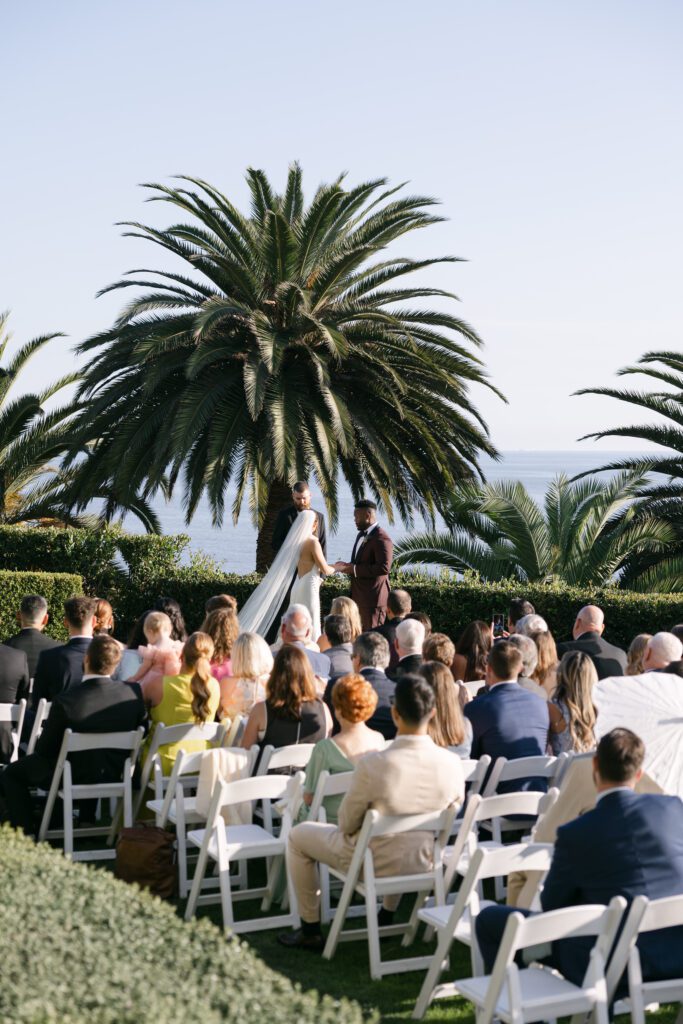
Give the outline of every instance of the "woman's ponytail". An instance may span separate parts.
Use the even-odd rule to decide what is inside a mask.
[[[188,639],[183,648],[182,656],[185,666],[193,672],[190,683],[192,695],[192,701],[191,706],[194,719],[197,724],[202,724],[208,719],[211,691],[209,684],[212,678],[211,671],[211,660],[214,650],[214,645],[210,636],[202,632],[195,632]]]

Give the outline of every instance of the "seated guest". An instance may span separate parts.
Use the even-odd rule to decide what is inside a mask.
[[[386,639],[375,630],[360,634],[354,642],[352,648],[352,657],[353,671],[365,678],[373,687],[378,697],[376,707],[368,723],[368,727],[381,733],[385,740],[392,740],[395,735],[395,727],[391,713],[391,708],[396,684],[386,674],[386,668],[389,663],[389,651]],[[333,680],[327,686],[324,698],[326,704],[331,711],[334,724],[333,734],[337,734],[339,727],[334,717],[334,708],[331,696],[333,685]]]
[[[491,626],[481,620],[475,620],[467,625],[461,634],[455,646],[455,653],[452,665],[452,670],[454,678],[465,683],[484,680],[486,672],[486,660],[492,645]]]
[[[232,675],[221,679],[219,684],[221,696],[219,711],[219,718],[232,718],[237,714],[248,715],[256,703],[265,700],[266,692],[265,687],[274,663],[273,655],[265,640],[256,633],[244,632],[237,637],[232,650]]]
[[[96,599],[94,636],[103,635],[107,635],[112,636],[114,631],[115,623],[112,605],[109,601],[103,598]]]
[[[518,685],[544,700],[548,699],[546,692],[533,678],[538,659],[538,653],[536,645],[530,637],[513,632],[508,638],[508,642],[514,645],[519,650],[522,657],[522,669],[517,681]]]
[[[345,616],[330,614],[324,619],[324,634],[330,645],[325,650],[325,654],[330,662],[330,679],[336,679],[353,671],[352,658],[351,628],[349,620]]]
[[[430,719],[428,733],[437,746],[449,748],[461,758],[469,758],[472,740],[472,731],[470,722],[464,718],[458,695],[457,686],[454,682],[449,668],[441,662],[433,661],[425,661],[417,672],[433,687],[436,701],[434,718]]]
[[[554,638],[550,630],[531,632],[530,637],[536,646],[537,654],[536,668],[531,674],[531,679],[543,688],[547,699],[553,695],[556,685],[556,676],[559,660]]]
[[[557,672],[557,687],[549,705],[550,719],[550,743],[553,755],[558,756],[562,753],[582,753],[593,749],[596,743],[594,734],[597,712],[592,697],[594,687],[598,681],[597,672],[590,656],[584,652],[576,651],[564,654]]]
[[[139,648],[147,644],[147,639],[144,632],[144,624],[148,616],[152,613],[152,609],[148,609],[139,616],[131,629],[126,646],[123,651],[121,660],[115,671],[113,678],[123,681],[128,681],[136,674],[142,663],[142,657],[138,653]]]
[[[194,632],[182,647],[179,672],[175,675],[160,677],[156,675],[142,685],[143,698],[150,709],[150,717],[155,726],[160,723],[167,726],[191,723],[198,725],[214,721],[220,700],[220,687],[211,674],[211,659],[213,655],[213,643],[208,635],[201,632]],[[190,754],[206,749],[206,742],[202,740],[182,740],[176,743],[162,745],[158,750],[164,775],[170,774],[177,754],[181,748]],[[146,745],[148,750],[154,731],[152,729]]]
[[[332,720],[328,708],[318,696],[312,669],[305,648],[285,643],[276,654],[272,671],[266,685],[266,696],[264,701],[256,704],[250,713],[241,743],[245,750],[258,743],[261,748],[267,745],[278,747],[301,743],[316,743],[330,734],[332,727]]]
[[[92,641],[84,655],[84,670],[82,678],[54,697],[49,715],[42,733],[37,742],[34,753],[8,766],[0,776],[0,784],[10,823],[30,834],[35,833],[34,809],[30,792],[32,787],[49,788],[66,729],[87,733],[113,732],[134,730],[143,723],[146,713],[139,686],[129,685],[112,680],[111,676],[120,658],[120,646],[111,637],[99,636]],[[120,780],[127,752],[105,749],[70,755],[74,784],[91,784]]]
[[[326,655],[311,649],[308,645],[312,639],[312,618],[309,610],[304,604],[292,604],[282,617],[280,637],[282,645],[290,644],[303,650],[310,663],[313,674],[325,682],[330,676],[330,660]],[[276,653],[275,648],[272,653]]]
[[[627,650],[627,665],[625,675],[637,675],[644,672],[643,663],[643,658],[649,641],[652,637],[652,634],[642,633],[635,636]]]
[[[351,598],[347,596],[340,596],[333,599],[330,608],[330,614],[343,616],[348,620],[351,632],[350,641],[352,644],[362,631],[360,611],[355,601]],[[321,652],[325,652],[328,646],[331,646],[324,633],[318,639],[317,646]]]
[[[391,658],[388,670],[394,670],[399,658],[394,644],[396,628],[412,610],[412,602],[410,594],[404,589],[390,590],[387,600],[386,622],[374,629],[388,641]]]
[[[237,613],[237,601],[233,596],[225,594],[220,594],[209,597],[205,603],[205,615],[208,615],[212,612],[222,608],[231,608]]]
[[[405,616],[406,620],[413,620],[421,623],[424,629],[424,635],[426,640],[431,635],[432,629],[432,623],[430,617],[425,612],[419,611],[412,611]]]
[[[34,678],[39,654],[44,650],[60,646],[60,642],[44,635],[43,631],[49,620],[47,599],[40,595],[27,595],[22,599],[17,617],[20,627],[20,631],[5,641],[6,646],[22,652],[26,655],[28,662],[29,677]]]
[[[531,614],[522,617],[517,623],[515,628],[515,632],[522,635],[529,636],[535,633],[548,631],[548,627],[546,622],[539,614]]]
[[[487,753],[494,761],[501,756],[511,760],[523,757],[545,755],[548,741],[549,715],[547,702],[520,687],[516,681],[522,669],[521,651],[508,640],[497,642],[489,651],[486,674],[487,691],[466,705],[464,713],[471,723],[473,734],[471,757],[477,759]],[[530,778],[503,783],[498,787],[501,793],[523,790],[546,790],[546,779]]]
[[[172,628],[171,639],[185,643],[188,637],[187,631],[183,614],[178,601],[171,597],[162,596],[157,599],[153,609],[155,611],[162,612],[168,616],[172,624]]]
[[[145,620],[144,629],[147,644],[138,648],[138,652],[141,662],[137,672],[132,676],[130,681],[139,682],[144,690],[147,685],[159,681],[165,676],[176,676],[180,671],[183,644],[179,641],[170,639],[173,628],[170,618],[163,612],[151,612]]]
[[[433,633],[424,641],[422,653],[424,661],[436,661],[448,667],[453,680],[452,666],[456,655],[455,646],[448,636],[442,633]],[[456,692],[461,708],[471,699],[469,692],[462,682],[458,681],[455,685]]]
[[[239,634],[239,621],[237,615],[237,601],[227,595],[221,595],[227,598],[229,602],[207,612],[200,631],[207,633],[211,638],[214,644],[214,653],[212,663],[212,675],[220,682],[226,677],[232,675],[231,657],[234,644]]]
[[[680,660],[683,654],[683,643],[670,632],[658,632],[651,637],[646,646],[642,662],[644,672],[666,670],[667,666],[672,662]]]
[[[523,598],[513,598],[510,603],[508,611],[508,623],[507,621],[508,635],[515,632],[517,622],[527,616],[535,614],[535,607],[531,602]]]
[[[95,623],[96,600],[88,597],[74,596],[64,602],[64,622],[69,634],[69,640],[66,644],[41,651],[36,667],[32,697],[32,708],[36,708],[40,699],[44,698],[49,702],[72,685],[80,683],[83,675],[83,660],[92,640]]]
[[[332,684],[332,700],[335,718],[340,728],[333,738],[324,738],[316,743],[306,770],[303,794],[303,803],[298,816],[299,821],[306,820],[321,772],[325,770],[332,774],[352,771],[360,758],[367,753],[383,749],[385,744],[382,734],[371,729],[366,723],[373,714],[377,705],[377,694],[370,682],[360,675],[350,673]],[[343,796],[326,797],[324,803],[328,822],[336,823],[338,809]]]
[[[15,704],[29,696],[30,677],[27,656],[23,650],[15,649],[4,644],[0,644],[0,704]],[[0,722],[0,765],[9,764],[14,751],[11,722]]]
[[[345,870],[349,867],[366,811],[374,809],[387,816],[437,812],[462,802],[464,794],[463,774],[459,758],[434,744],[428,734],[429,722],[435,711],[435,696],[432,687],[420,676],[405,674],[397,682],[392,713],[397,730],[396,739],[387,749],[366,755],[357,763],[351,785],[338,810],[338,825],[305,822],[294,827],[288,836],[287,865],[295,890],[302,928],[280,934],[277,939],[285,946],[321,950],[324,943],[320,925],[318,863]],[[378,838],[371,844],[376,875],[411,874],[427,870],[432,866],[433,847],[432,836],[415,832]],[[388,897],[380,914],[380,925],[390,922],[398,897]]]
[[[678,797],[638,794],[633,791],[642,774],[644,751],[642,741],[627,729],[618,728],[605,735],[599,743],[593,762],[593,773],[598,794],[595,808],[558,829],[551,867],[541,893],[542,910],[548,911],[584,904],[607,904],[617,894],[630,901],[640,894],[654,900],[683,894],[683,804]],[[646,982],[683,976],[683,926],[647,933],[638,939],[643,978]],[[530,913],[519,908],[495,906],[483,909],[476,919],[476,934],[487,972],[491,970],[508,916],[512,912]],[[581,984],[594,940],[578,938],[553,944],[551,962],[570,982]]]
[[[625,652],[619,648],[606,642],[602,635],[604,628],[604,614],[601,609],[593,605],[587,605],[579,611],[573,627],[573,640],[557,645],[558,657],[571,650],[581,650],[590,655],[595,665],[599,679],[625,674],[627,660]]]
[[[395,640],[395,646],[398,656],[397,668],[388,674],[390,678],[397,680],[402,674],[415,672],[423,662],[422,649],[425,639],[425,630],[422,623],[407,616],[404,621],[397,626]]]

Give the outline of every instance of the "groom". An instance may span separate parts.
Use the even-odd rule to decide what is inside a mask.
[[[379,525],[376,518],[377,505],[372,501],[363,498],[355,504],[354,519],[359,532],[354,545],[350,563],[338,562],[334,564],[334,569],[351,576],[351,597],[359,607],[363,630],[368,631],[382,624],[385,620],[388,594],[390,590],[389,577],[393,556],[393,544],[390,537]]]

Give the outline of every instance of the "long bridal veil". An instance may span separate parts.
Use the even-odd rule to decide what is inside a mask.
[[[265,637],[281,606],[291,585],[299,559],[300,551],[303,541],[312,535],[315,512],[305,509],[296,516],[281,548],[278,552],[266,575],[239,612],[240,629],[244,632],[254,632]]]

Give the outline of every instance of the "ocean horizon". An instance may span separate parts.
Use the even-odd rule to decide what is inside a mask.
[[[251,521],[246,501],[237,524],[227,515],[223,526],[219,530],[213,526],[207,500],[202,500],[191,523],[185,524],[181,493],[179,488],[170,503],[158,498],[153,504],[164,533],[185,533],[191,538],[188,551],[205,553],[215,559],[225,572],[243,574],[254,571],[257,533]],[[561,471],[570,477],[618,458],[648,454],[643,452],[504,451],[497,462],[487,457],[481,459],[481,468],[489,482],[509,479],[521,481],[535,500],[541,502],[550,481]],[[336,531],[331,531],[328,523],[328,561],[349,560],[356,533],[353,517],[353,499],[349,488],[340,482],[339,491],[339,517]],[[392,525],[382,514],[379,519],[396,542],[410,532],[397,516]],[[325,507],[318,488],[311,483],[312,506],[325,513]],[[124,525],[133,532],[141,532],[141,526],[128,516]],[[235,489],[230,487],[225,508],[230,509]],[[415,530],[424,526],[421,517],[416,517]]]

